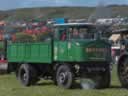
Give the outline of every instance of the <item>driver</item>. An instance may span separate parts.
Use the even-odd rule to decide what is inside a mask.
[[[63,41],[66,40],[66,32],[64,30],[61,36],[61,40]]]
[[[74,39],[80,38],[79,37],[79,33],[78,29],[74,28],[73,31],[73,35],[72,35]]]

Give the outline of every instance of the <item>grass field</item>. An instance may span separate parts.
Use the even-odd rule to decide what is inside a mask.
[[[10,75],[1,75],[0,78],[0,96],[128,96],[128,90],[126,89],[121,88],[121,87],[116,74],[116,67],[114,67],[113,70],[112,74],[112,78],[111,87],[107,89],[103,89],[97,90],[96,89],[90,90],[92,89],[87,90],[78,88],[72,89],[63,89],[56,86],[50,81],[42,81],[37,84],[37,85],[29,87],[23,87],[16,79],[14,74]]]

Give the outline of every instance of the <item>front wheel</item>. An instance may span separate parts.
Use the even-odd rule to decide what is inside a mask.
[[[118,76],[122,86],[125,88],[128,88],[128,58],[124,59],[124,61],[121,61],[123,62],[119,64],[118,67]]]
[[[111,83],[111,74],[110,69],[107,69],[105,72],[101,73],[101,79],[99,83],[99,88],[109,88]]]
[[[110,69],[106,69],[106,71],[93,74],[89,74],[85,77],[81,79],[80,84],[81,82],[81,87],[83,88],[87,87],[86,88],[90,87],[88,88],[95,88],[93,89],[97,88],[95,89],[108,88],[110,86],[111,78],[111,74]]]
[[[71,88],[73,86],[74,80],[74,75],[73,71],[72,71],[70,66],[66,65],[61,65],[57,68],[56,77],[57,85],[66,89]]]

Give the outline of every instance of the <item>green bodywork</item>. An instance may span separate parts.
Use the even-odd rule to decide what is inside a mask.
[[[110,54],[111,54],[110,50],[108,50],[105,52],[86,52],[86,49],[89,48],[98,48],[96,49],[103,48],[110,49],[108,45],[107,46],[106,42],[102,41],[98,40],[100,41],[96,40],[98,41],[71,41],[59,42],[55,42],[54,45],[54,61],[63,61],[67,62],[65,61],[72,62],[79,62],[94,61],[109,61],[110,59]]]
[[[8,44],[7,51],[7,57],[9,62],[25,62],[40,63],[51,63],[52,61],[52,56],[51,43],[47,42],[43,43],[16,43]]]
[[[7,49],[7,57],[9,62],[28,62],[33,63],[52,64],[52,62],[80,62],[97,61],[101,61],[110,62],[111,60],[111,54],[110,49],[111,47],[109,43],[104,40],[97,39],[95,40],[67,40],[63,41],[54,39],[50,39],[49,41],[34,43],[9,43]],[[88,52],[87,52],[87,48],[90,48],[94,51]],[[99,49],[101,50],[98,50]],[[103,50],[104,49],[106,50]]]

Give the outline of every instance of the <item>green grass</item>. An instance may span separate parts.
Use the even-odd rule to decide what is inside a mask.
[[[39,82],[39,84],[34,86],[28,87],[24,87],[20,84],[18,80],[17,81],[14,74],[10,75],[1,75],[0,78],[0,96],[128,96],[128,90],[126,89],[121,88],[121,87],[116,74],[116,67],[114,67],[112,74],[112,83],[110,88],[97,90],[95,89],[91,90],[90,88],[90,90],[86,90],[78,88],[74,89],[63,89],[54,85],[51,81],[43,81]]]

